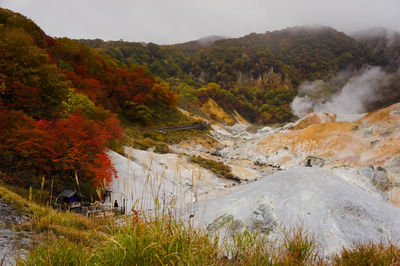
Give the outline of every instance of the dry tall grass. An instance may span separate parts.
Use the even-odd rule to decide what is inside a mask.
[[[294,228],[282,231],[282,236],[280,240],[274,240],[265,235],[247,230],[233,234],[231,241],[222,241],[215,235],[210,235],[203,229],[193,227],[191,223],[180,219],[173,210],[166,211],[156,216],[147,216],[143,213],[137,212],[133,216],[116,217],[109,219],[93,219],[71,213],[56,212],[48,207],[43,207],[28,201],[10,190],[0,186],[0,195],[6,202],[13,202],[18,209],[30,215],[31,221],[15,228],[19,230],[31,231],[34,245],[26,258],[17,260],[19,265],[170,265],[332,265],[400,265],[400,248],[393,244],[388,245],[376,243],[366,244],[344,249],[330,258],[323,258],[319,256],[319,246],[312,234],[308,233],[301,227]]]

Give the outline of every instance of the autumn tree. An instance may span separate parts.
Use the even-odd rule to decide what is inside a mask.
[[[33,41],[32,37],[23,30],[18,28],[12,28],[4,26],[0,30],[0,83],[4,85],[1,91],[1,96],[3,103],[11,108],[29,113],[35,117],[52,117],[57,116],[62,99],[65,95],[68,84],[64,76],[59,74],[56,67],[48,63],[48,56],[46,51],[36,46]]]

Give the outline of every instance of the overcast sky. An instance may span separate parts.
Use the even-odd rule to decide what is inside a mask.
[[[100,38],[106,40],[119,40],[153,42],[161,44],[183,42],[211,35],[219,35],[233,37],[238,37],[253,32],[262,33],[269,30],[275,30],[298,25],[322,25],[331,26],[341,31],[352,32],[373,27],[385,27],[393,30],[400,31],[400,0],[227,0],[57,0],[0,0],[0,6],[21,13],[36,22],[48,35],[56,37],[85,38]]]

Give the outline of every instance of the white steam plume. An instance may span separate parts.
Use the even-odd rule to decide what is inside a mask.
[[[324,99],[320,97],[314,99],[310,96],[313,91],[316,91],[322,81],[305,82],[299,86],[299,96],[296,96],[291,105],[292,110],[295,115],[301,117],[311,111],[318,112],[341,114],[358,114],[366,112],[366,106],[381,96],[379,93],[380,88],[386,85],[387,75],[380,67],[373,67],[369,66],[361,70],[359,74],[350,78],[344,86],[336,93],[329,97],[329,99]]]

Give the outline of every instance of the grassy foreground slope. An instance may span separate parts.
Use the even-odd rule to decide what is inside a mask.
[[[245,231],[234,236],[231,241],[221,240],[218,245],[218,238],[213,237],[204,230],[192,227],[190,223],[185,222],[179,219],[172,214],[162,217],[144,217],[138,211],[131,216],[106,219],[92,219],[72,213],[61,213],[27,200],[3,186],[0,186],[0,197],[7,202],[12,202],[18,210],[29,214],[32,220],[14,229],[29,232],[34,242],[32,249],[25,259],[18,259],[18,265],[163,265],[167,264],[180,265],[323,265],[331,264],[336,265],[398,265],[400,261],[400,249],[394,245],[370,244],[356,246],[352,249],[343,249],[341,253],[336,254],[331,258],[321,258],[318,254],[319,245],[315,241],[312,235],[304,231],[301,227],[290,230],[282,230],[283,241],[279,243],[264,236],[253,232]]]

